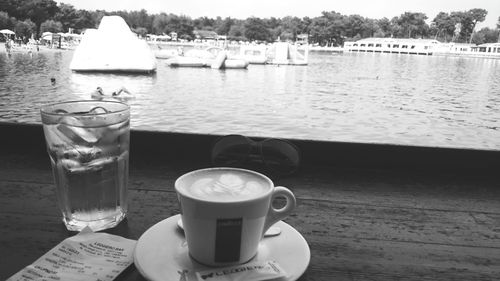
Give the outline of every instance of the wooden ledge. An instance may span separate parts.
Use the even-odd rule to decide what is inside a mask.
[[[326,166],[349,169],[383,169],[416,171],[434,173],[446,172],[457,173],[488,174],[500,170],[500,150],[486,150],[451,148],[429,147],[382,144],[374,144],[322,141],[288,139],[300,148],[302,156],[302,166],[306,168],[313,166]],[[197,163],[201,165],[208,165],[210,161],[210,153],[212,145],[221,135],[217,135],[131,130],[131,163],[145,160],[151,163],[168,161]],[[46,150],[42,127],[40,124],[29,124],[7,123],[0,122],[0,131],[3,135],[0,139],[0,153],[12,153],[21,152],[46,157]],[[263,138],[252,138],[258,140]]]

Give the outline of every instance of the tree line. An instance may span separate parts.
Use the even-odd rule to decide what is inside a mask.
[[[300,17],[288,16],[281,18],[266,18],[250,17],[246,19],[201,17],[193,19],[187,16],[168,13],[148,14],[147,10],[133,11],[109,11],[99,10],[91,11],[75,8],[71,5],[62,3],[58,4],[52,0],[3,0],[0,4],[0,29],[6,28],[14,30],[18,36],[29,38],[33,35],[36,39],[44,32],[64,32],[71,28],[78,32],[83,31],[88,28],[97,28],[102,17],[106,15],[119,15],[124,19],[134,32],[142,36],[149,34],[169,34],[175,31],[180,39],[193,40],[195,30],[213,31],[220,35],[226,35],[229,40],[274,42],[279,39],[295,41],[300,34],[308,34],[309,42],[313,44],[340,46],[345,42],[370,37],[418,38],[435,39],[444,42],[474,43],[479,44],[499,41],[500,16],[495,29],[486,27],[476,31],[477,24],[484,21],[487,14],[487,10],[478,8],[448,13],[444,12],[438,13],[430,24],[426,24],[427,15],[419,12],[407,12],[392,18],[373,19],[355,15],[344,15],[334,11],[323,11],[319,17]]]

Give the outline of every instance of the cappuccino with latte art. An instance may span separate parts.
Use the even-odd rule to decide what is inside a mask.
[[[210,170],[208,171],[200,171],[195,173],[190,181],[185,182],[182,188],[186,194],[201,200],[224,202],[247,200],[258,197],[270,190],[269,183],[254,174],[245,171],[233,170],[229,171],[225,170]]]
[[[210,266],[222,266],[246,263],[257,254],[259,242],[269,227],[290,214],[296,205],[296,199],[290,190],[281,186],[274,186],[273,182],[266,176],[250,170],[220,167],[197,170],[183,175],[176,180],[175,187],[178,197],[184,231],[189,251],[190,257],[199,263]],[[272,206],[272,201],[279,196],[287,201],[284,207],[277,209]]]

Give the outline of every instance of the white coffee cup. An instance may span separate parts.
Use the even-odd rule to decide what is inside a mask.
[[[196,170],[183,175],[176,180],[175,187],[178,197],[182,216],[182,220],[190,256],[199,263],[211,266],[225,266],[245,263],[250,260],[257,254],[258,244],[270,226],[289,215],[296,205],[296,200],[293,194],[289,189],[279,186],[275,187],[272,181],[264,175],[250,170],[222,167]],[[286,198],[286,205],[276,210],[272,205],[273,200],[278,197]]]

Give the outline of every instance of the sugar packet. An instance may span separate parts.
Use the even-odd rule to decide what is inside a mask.
[[[215,268],[208,270],[196,272],[197,281],[251,281],[274,280],[283,280],[286,276],[285,271],[274,261],[257,261],[255,262],[251,262],[244,264],[235,266],[220,268]]]
[[[59,280],[84,281],[111,281],[133,262],[133,252],[135,247],[136,241],[105,233],[93,233],[90,228],[86,228],[81,232],[74,236],[64,240],[33,263],[12,276],[7,281]]]

